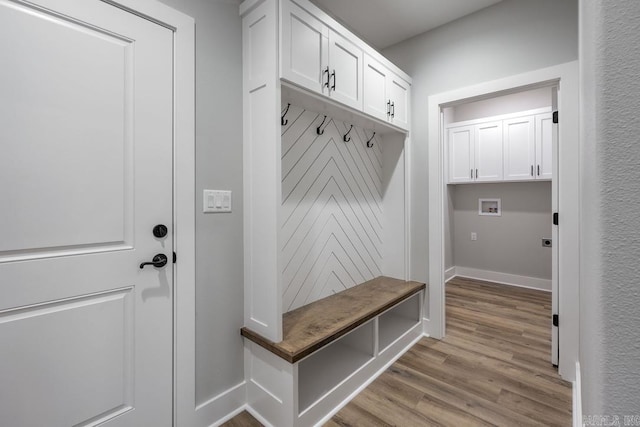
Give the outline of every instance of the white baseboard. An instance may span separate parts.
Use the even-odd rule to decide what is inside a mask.
[[[527,288],[551,292],[552,287],[551,280],[537,278],[533,277],[516,275],[505,273],[491,271],[472,268],[456,266],[451,268],[447,271],[454,269],[454,276],[463,277],[480,280],[489,281],[497,283]]]
[[[445,270],[445,283],[447,282],[456,276],[456,267],[454,266],[451,267]]]
[[[243,382],[198,405],[195,410],[195,414],[197,425],[214,427],[222,424],[235,416],[244,410],[246,405],[246,384],[243,380]],[[211,420],[216,420],[212,424]]]
[[[575,380],[573,383],[573,423],[573,427],[584,427],[583,421],[581,399],[581,382],[580,363],[576,361],[575,374]]]

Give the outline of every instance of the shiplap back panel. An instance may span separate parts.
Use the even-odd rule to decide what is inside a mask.
[[[283,311],[289,311],[381,275],[383,254],[382,155],[378,137],[374,137],[372,149],[365,146],[373,131],[355,127],[350,132],[351,141],[344,142],[343,137],[351,125],[327,116],[323,136],[315,132],[325,116],[291,105],[287,114],[288,123],[282,127],[282,177],[281,250],[283,290]]]

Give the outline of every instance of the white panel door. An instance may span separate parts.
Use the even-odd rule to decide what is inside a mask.
[[[473,180],[474,158],[474,126],[464,126],[455,128],[449,129],[448,135],[449,155],[449,183],[470,182]]]
[[[535,115],[536,166],[536,179],[548,180],[553,178],[553,156],[552,152],[553,148],[553,126],[552,113],[547,113],[543,114]]]
[[[299,6],[288,0],[282,3],[281,69],[281,77],[302,87],[318,93],[328,94],[329,90],[327,85],[329,77],[328,62],[328,28],[320,21]],[[269,42],[265,40],[255,40],[256,45]],[[254,48],[253,52],[260,52],[259,48]],[[263,49],[266,55],[267,49]],[[264,61],[256,61],[260,64]]]
[[[389,90],[390,108],[390,121],[397,126],[404,129],[409,129],[410,107],[410,85],[401,78],[393,73],[390,73],[391,80],[388,86]]]
[[[363,96],[364,106],[364,112],[385,121],[389,119],[390,114],[387,94],[389,90],[387,86],[390,81],[390,71],[375,60],[365,53],[364,60],[364,92]]]
[[[516,118],[503,121],[503,126],[504,138],[503,142],[504,168],[504,180],[529,180],[534,179],[535,155],[535,143],[534,120],[533,116]]]
[[[329,65],[331,70],[330,87],[330,96],[336,100],[354,108],[361,111],[363,107],[363,84],[362,80],[363,60],[363,51],[341,35],[335,32],[330,30],[329,37]]]
[[[475,165],[474,176],[476,181],[491,181],[502,180],[503,172],[502,121],[498,121],[475,125]]]
[[[34,0],[31,4],[0,0],[0,49],[4,61],[0,73],[2,148],[0,160],[0,337],[0,425],[13,427],[97,425],[112,426],[168,426],[172,425],[172,126],[172,31],[99,0]],[[165,267],[139,266],[160,253],[169,259]],[[155,238],[151,231],[157,223],[167,225],[168,236]]]

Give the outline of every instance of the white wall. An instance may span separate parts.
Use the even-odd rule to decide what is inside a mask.
[[[640,4],[637,0],[621,0],[614,2],[599,0],[580,0],[581,24],[580,50],[582,79],[581,236],[581,287],[580,294],[581,316],[580,363],[582,379],[582,411],[585,416],[599,415],[618,416],[620,425],[624,425],[624,415],[638,415],[640,406],[640,325],[638,311],[640,304],[640,270],[637,265],[640,258],[640,127],[638,112],[640,108],[640,30],[639,26]]]
[[[412,94],[413,131],[411,137],[412,242],[412,270],[410,279],[427,281],[428,273],[428,196],[427,143],[428,136],[427,103],[430,95],[478,83],[571,61],[577,59],[577,0],[506,0],[493,6],[384,50],[383,54],[413,77]]]
[[[543,279],[551,281],[552,253],[551,247],[542,247],[541,238],[551,238],[551,181],[519,183],[473,184],[457,185],[453,197],[453,236],[454,258],[453,265],[457,266]],[[479,216],[478,211],[478,198],[501,198],[502,216]],[[470,236],[471,232],[477,233],[477,241],[471,241]]]
[[[226,390],[244,381],[242,339],[239,332],[243,324],[243,265],[242,160],[242,97],[241,22],[238,10],[239,0],[161,0],[166,4],[195,18],[196,24],[196,305],[196,404],[202,404]],[[202,214],[202,190],[206,189],[233,190],[233,212],[229,214]]]
[[[551,107],[552,101],[551,87],[545,87],[532,90],[524,91],[479,101],[465,103],[451,108],[453,114],[451,122],[456,122],[476,119],[505,114],[515,113],[528,110],[546,107]],[[446,121],[445,124],[451,123]]]

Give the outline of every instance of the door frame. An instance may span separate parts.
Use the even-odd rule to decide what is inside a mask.
[[[562,329],[559,339],[559,373],[565,380],[573,381],[575,376],[575,365],[578,360],[579,341],[579,192],[580,188],[579,141],[579,72],[578,61],[558,65],[433,95],[428,98],[429,207],[429,305],[428,318],[424,319],[425,334],[437,338],[443,338],[445,333],[445,278],[444,235],[445,155],[442,134],[441,108],[464,100],[468,102],[481,99],[500,92],[507,93],[530,88],[558,85],[558,109],[560,113],[558,155],[558,206],[559,220],[557,245],[558,249],[558,280],[561,285],[558,294],[559,311]]]
[[[191,421],[195,414],[195,219],[195,22],[193,18],[155,0],[100,0],[106,3],[125,10],[173,31],[173,215],[174,251],[177,255],[177,261],[174,267],[173,291],[173,425],[196,425]]]

